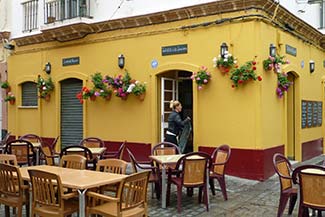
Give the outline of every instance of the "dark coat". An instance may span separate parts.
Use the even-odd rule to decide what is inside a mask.
[[[182,130],[184,126],[184,124],[190,119],[184,119],[186,120],[182,121],[179,113],[175,111],[172,111],[168,118],[168,131],[172,133],[176,134],[177,137]]]

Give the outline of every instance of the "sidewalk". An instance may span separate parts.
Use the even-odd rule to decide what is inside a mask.
[[[248,180],[230,176],[226,176],[226,180],[228,197],[228,201],[224,201],[222,195],[221,191],[216,191],[216,195],[214,197],[209,190],[210,204],[210,211],[206,212],[204,204],[198,204],[198,193],[195,189],[193,197],[187,197],[185,189],[183,190],[182,205],[182,213],[177,215],[177,201],[176,188],[172,189],[171,196],[171,205],[166,209],[162,209],[160,201],[156,199],[151,199],[151,184],[149,187],[149,217],[179,216],[194,217],[194,216],[207,217],[241,217],[245,216],[252,217],[274,217],[277,215],[277,211],[280,193],[280,186],[278,176],[275,174],[267,180],[263,182]],[[293,167],[304,164],[318,164],[324,159],[323,155],[301,163],[294,164]],[[298,211],[299,197],[294,208],[293,216],[298,216]],[[288,206],[287,206],[283,216],[284,217],[288,216]],[[220,187],[216,182],[216,188]]]

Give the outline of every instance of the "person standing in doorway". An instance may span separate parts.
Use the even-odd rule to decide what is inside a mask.
[[[177,137],[178,137],[180,133],[183,129],[185,123],[191,120],[190,119],[188,116],[185,120],[182,120],[181,118],[180,113],[182,110],[182,106],[180,102],[172,100],[171,102],[170,100],[170,108],[172,109],[172,113],[169,115],[168,120],[168,128],[166,132],[165,139],[166,142],[170,142],[175,144],[178,145]]]

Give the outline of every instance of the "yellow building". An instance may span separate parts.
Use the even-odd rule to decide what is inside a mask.
[[[17,101],[12,105],[8,105],[8,126],[13,135],[18,136],[28,133],[34,133],[50,140],[61,134],[61,146],[72,144],[84,137],[95,136],[113,144],[127,140],[130,148],[137,152],[140,159],[145,159],[150,153],[150,146],[162,141],[169,100],[177,97],[183,104],[185,115],[192,116],[193,132],[193,150],[211,151],[221,144],[229,144],[233,149],[227,173],[247,178],[264,180],[273,174],[272,157],[274,153],[279,152],[300,161],[323,153],[323,133],[324,65],[323,35],[282,8],[266,0],[260,1],[233,1],[232,5],[224,1],[211,3],[136,17],[91,24],[80,23],[55,28],[51,27],[42,30],[41,34],[15,39],[16,47],[15,53],[8,59],[8,77]],[[131,77],[147,84],[146,98],[142,102],[131,94],[126,101],[114,96],[108,101],[98,98],[94,101],[87,100],[81,105],[75,95],[83,86],[92,87],[91,76],[98,72],[104,75],[116,76],[124,73],[127,69]],[[231,73],[222,73],[219,68],[215,67],[212,60],[220,54],[221,43],[227,43],[229,53],[236,57],[239,68],[248,61],[256,61],[256,76],[262,76],[262,81],[248,81],[232,89]],[[282,64],[282,72],[289,73],[288,77],[293,83],[281,99],[277,96],[278,78],[275,72],[263,69],[263,61],[269,57],[270,44],[274,44],[278,55],[290,60],[290,64]],[[38,74],[47,79],[48,75],[44,70],[46,63],[50,63],[51,69],[49,73],[55,85],[50,101],[29,98],[35,91]],[[196,82],[191,80],[192,72],[197,72],[201,66],[206,66],[211,74],[211,80],[202,90],[198,90]],[[125,56],[125,66],[120,68],[117,61],[120,54]],[[314,70],[310,69],[310,61],[314,61]]]

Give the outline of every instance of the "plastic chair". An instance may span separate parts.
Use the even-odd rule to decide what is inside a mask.
[[[126,146],[126,142],[128,141],[124,141],[120,146],[117,152],[105,153],[103,156],[104,159],[109,158],[113,158],[120,159],[122,160],[123,158]]]
[[[292,167],[289,161],[286,157],[279,153],[276,153],[273,157],[273,167],[279,178],[280,184],[280,196],[277,217],[281,217],[283,213],[289,198],[290,198],[289,209],[288,214],[292,214],[297,198],[297,190],[293,185],[291,174],[292,170]]]
[[[172,155],[179,154],[181,153],[179,147],[176,145],[172,143],[168,142],[162,142],[156,145],[152,148],[152,155]]]
[[[168,206],[170,202],[170,194],[171,184],[175,184],[177,188],[177,207],[178,213],[181,213],[182,193],[182,187],[190,188],[199,187],[199,202],[201,202],[202,194],[202,189],[204,192],[204,203],[205,201],[207,211],[209,211],[208,200],[207,177],[207,171],[210,161],[210,157],[208,154],[201,152],[192,152],[185,155],[179,159],[177,163],[174,171],[178,171],[178,174],[176,176],[172,176],[171,170],[173,169],[169,168],[170,171],[168,175],[167,200]]]
[[[0,163],[6,164],[9,165],[18,166],[16,155],[8,154],[0,154]]]
[[[32,216],[36,215],[41,216],[59,216],[64,217],[73,213],[78,212],[79,208],[78,202],[74,198],[78,197],[78,192],[66,193],[65,195],[62,185],[61,180],[59,176],[55,174],[43,171],[37,170],[28,170],[28,171],[32,185]]]
[[[86,164],[87,160],[84,156],[80,155],[65,155],[61,157],[60,163],[60,167],[75,169],[81,169],[79,170],[86,169]]]
[[[19,137],[19,140],[26,140],[32,143],[40,143],[43,147],[43,142],[41,138],[42,137],[37,136],[39,135],[33,134],[26,134],[24,135]]]
[[[215,195],[214,180],[216,178],[220,186],[224,199],[225,200],[227,200],[227,194],[225,178],[225,170],[231,154],[231,148],[227,145],[222,145],[217,148],[214,151],[212,155],[212,162],[213,162],[210,167],[209,182],[211,190],[213,195]]]
[[[89,169],[89,168],[95,170],[96,168],[97,158],[94,158],[91,151],[87,147],[76,145],[71,145],[73,146],[68,146],[64,148],[61,150],[60,157],[61,157],[64,155],[69,155],[73,154],[73,155],[77,154],[86,157],[87,161],[86,168]],[[72,149],[78,149],[81,151],[76,151]],[[90,163],[90,167],[89,165]]]
[[[24,140],[14,140],[9,142],[8,142],[5,148],[5,153],[10,154],[16,155],[18,165],[20,165],[20,166],[25,164],[32,165],[36,165],[36,153],[34,149],[32,144],[28,141]]]
[[[142,172],[136,173],[128,176],[119,184],[117,196],[113,197],[89,191],[87,192],[88,202],[86,216],[89,216],[91,214],[97,214],[103,216],[127,216],[129,217],[148,216],[147,205],[147,188],[149,176],[150,171],[144,171]]]

